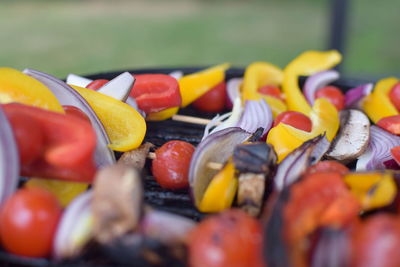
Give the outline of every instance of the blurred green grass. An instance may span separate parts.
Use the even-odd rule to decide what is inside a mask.
[[[23,69],[28,67],[44,71],[63,78],[69,73],[85,74],[105,71],[158,66],[194,66],[230,62],[237,66],[245,66],[253,61],[269,61],[283,67],[300,52],[311,49],[326,49],[329,24],[328,1],[305,0],[239,1],[182,1],[128,1],[124,0],[104,1],[81,1],[43,0],[41,1],[2,1],[0,5],[0,38],[1,44],[0,65]],[[348,47],[345,58],[344,71],[350,75],[379,75],[400,73],[400,42],[398,9],[394,8],[399,5],[399,0],[383,0],[378,2],[369,0],[354,0],[352,5]]]

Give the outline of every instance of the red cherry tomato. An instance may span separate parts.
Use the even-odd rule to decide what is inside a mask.
[[[312,123],[310,119],[302,113],[294,111],[285,111],[287,112],[283,112],[276,117],[274,121],[273,126],[274,127],[281,123],[287,124],[301,130],[305,131],[310,132],[312,128]]]
[[[104,85],[109,82],[109,80],[103,79],[99,79],[95,80],[90,83],[86,86],[86,88],[94,90],[98,90],[99,89]]]
[[[173,140],[166,143],[155,151],[156,157],[152,163],[152,172],[156,180],[163,188],[172,189],[180,189],[188,187],[188,175],[189,167],[192,155],[195,149],[195,147],[189,143],[182,141],[177,140]]]
[[[50,255],[53,239],[62,211],[61,206],[55,196],[41,188],[24,188],[19,190],[7,200],[2,208],[0,215],[0,235],[4,248],[8,251],[15,254],[31,257],[45,257]]]
[[[392,103],[396,108],[399,112],[400,110],[400,82],[397,82],[392,88],[389,93],[389,97]]]
[[[308,168],[308,169],[305,174],[305,176],[307,176],[314,173],[327,172],[336,172],[342,175],[343,175],[349,172],[349,169],[344,165],[336,161],[332,160],[324,160],[326,161],[321,161],[314,165]]]
[[[316,92],[315,97],[316,99],[321,98],[325,98],[329,100],[337,109],[338,110],[342,110],[345,106],[345,97],[343,93],[342,93],[340,89],[334,86],[327,86],[320,89]]]
[[[277,86],[271,85],[267,85],[260,87],[258,90],[259,93],[270,96],[277,98],[283,101],[284,101],[283,97],[282,96],[281,91]]]
[[[357,228],[352,235],[351,250],[351,262],[350,266],[357,267],[368,266],[391,267],[400,266],[400,255],[398,252],[398,248],[400,245],[400,222],[398,217],[393,215],[381,213],[367,218],[362,225]]]
[[[246,266],[259,267],[264,266],[262,255],[262,230],[259,221],[248,215],[244,212],[240,210],[229,210],[208,218],[199,223],[197,227],[191,233],[189,237],[189,265],[192,267],[223,267],[227,266],[232,267]]]
[[[207,112],[220,112],[224,109],[226,101],[227,96],[226,89],[226,84],[225,82],[221,82],[213,88],[211,89],[195,101],[192,103],[195,108],[202,111]]]
[[[168,75],[162,74],[141,74],[139,75],[135,75],[136,79],[130,95],[132,97],[136,100],[138,107],[146,113],[157,112],[168,108],[180,106],[181,104],[181,97],[178,83],[176,79]]]
[[[396,135],[400,135],[400,115],[393,115],[395,116],[391,116],[380,119],[377,123],[378,126],[391,133]]]
[[[92,123],[91,122],[88,116],[80,109],[74,106],[66,105],[64,105],[62,106],[66,114],[72,115],[78,118],[84,119],[85,120],[90,123]]]
[[[45,140],[43,130],[39,122],[35,119],[24,116],[20,116],[12,113],[7,115],[9,121],[12,127],[14,135],[18,148],[20,161],[21,165],[31,164],[33,162],[41,156],[43,152],[43,148]]]

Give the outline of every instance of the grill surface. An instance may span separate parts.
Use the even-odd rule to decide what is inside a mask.
[[[173,191],[162,189],[155,181],[151,175],[150,168],[150,161],[148,161],[144,170],[145,198],[145,202],[159,209],[165,210],[191,218],[195,220],[199,220],[204,216],[195,209],[192,203],[190,195],[187,190]],[[189,142],[196,146],[200,141],[203,134],[204,126],[168,120],[158,122],[147,122],[148,127],[145,140],[152,143],[157,147],[168,141],[177,139]],[[80,262],[68,263],[57,263],[44,259],[35,259],[19,257],[0,250],[0,265],[17,267],[28,266],[36,267],[55,266],[116,266],[114,265],[106,265],[99,263]],[[186,74],[194,72],[202,68],[166,68],[162,69],[151,69],[129,70],[129,72],[138,74],[143,73],[169,73],[175,70],[181,70]],[[206,113],[201,113],[189,107],[179,111],[179,114],[189,115],[206,118],[211,118],[216,114]],[[338,80],[335,84],[344,91],[361,83],[360,81],[352,80]],[[124,71],[116,71],[85,76],[91,79],[96,79],[100,78],[107,79],[111,79]],[[243,69],[233,68],[227,71],[227,79],[238,77],[242,77],[244,72]],[[304,81],[304,77],[299,80],[301,85]]]

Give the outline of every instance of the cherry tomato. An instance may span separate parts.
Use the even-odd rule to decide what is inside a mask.
[[[163,188],[172,189],[180,189],[188,187],[188,174],[190,162],[194,151],[195,147],[189,143],[182,141],[177,140],[173,140],[166,143],[155,151],[156,157],[152,163],[152,172],[156,180]]]
[[[62,106],[66,114],[72,115],[78,118],[84,119],[85,120],[90,123],[92,123],[91,122],[88,116],[80,109],[74,106],[66,105],[64,105]]]
[[[326,86],[316,91],[315,97],[316,99],[321,98],[325,98],[329,100],[336,108],[338,111],[342,110],[345,106],[345,97],[343,93],[342,93],[340,89],[334,86]]]
[[[385,117],[379,120],[377,123],[378,126],[391,133],[396,135],[400,135],[400,115],[395,115],[393,116]]]
[[[2,208],[0,215],[0,235],[4,248],[8,251],[15,254],[31,257],[44,257],[49,256],[52,246],[53,238],[62,212],[62,208],[55,196],[41,188],[24,188],[19,190],[7,200]]]
[[[400,245],[400,221],[397,216],[386,214],[379,214],[368,218],[355,232],[352,239],[351,258],[351,266],[356,267],[369,266],[378,267],[393,267],[400,266],[400,254],[397,252]]]
[[[259,93],[270,96],[277,98],[283,101],[284,101],[283,96],[282,98],[281,89],[280,91],[279,87],[272,85],[267,85],[260,87],[258,90]]]
[[[294,111],[285,111],[287,112],[283,112],[276,117],[274,121],[273,126],[274,127],[281,123],[287,124],[301,130],[305,131],[310,132],[312,128],[312,123],[310,119],[302,113]]]
[[[336,172],[342,175],[343,175],[349,172],[349,169],[344,165],[336,161],[332,160],[324,160],[326,161],[321,161],[314,165],[308,168],[305,174],[305,176],[315,173],[324,172]]]
[[[136,79],[130,95],[132,97],[136,100],[138,107],[146,113],[157,112],[168,108],[180,106],[182,101],[179,89],[179,85],[176,79],[168,75],[164,74],[140,74],[135,76]]]
[[[221,82],[213,88],[211,89],[195,101],[192,103],[195,108],[202,111],[207,112],[220,112],[224,109],[226,101],[227,96],[226,89],[226,84],[225,82]]]
[[[262,249],[262,230],[259,221],[240,210],[236,210],[232,209],[210,217],[202,221],[191,233],[189,237],[189,265],[192,267],[226,267],[224,266],[235,267],[246,266],[259,267],[264,266],[261,249]]]
[[[392,88],[389,93],[389,97],[392,103],[396,108],[399,112],[400,110],[400,82],[397,82]]]
[[[10,123],[13,129],[14,136],[18,147],[20,161],[21,165],[30,164],[40,157],[43,152],[43,148],[45,140],[43,130],[40,124],[37,120],[24,116],[19,116],[16,114],[8,114],[7,116]]]
[[[97,79],[93,81],[86,86],[86,88],[94,90],[98,90],[99,89],[104,85],[109,82],[109,80],[103,79]]]

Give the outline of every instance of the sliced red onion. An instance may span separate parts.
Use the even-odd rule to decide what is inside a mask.
[[[279,191],[281,191],[288,186],[292,184],[299,179],[306,169],[320,160],[329,148],[330,144],[326,137],[321,135],[314,138],[304,143],[298,148],[289,154],[278,166],[276,174],[274,178],[275,188]]]
[[[156,239],[164,243],[170,243],[181,242],[185,240],[188,233],[197,225],[194,221],[185,217],[181,216],[171,213],[163,211],[155,210],[149,210],[145,215],[141,223],[141,229],[145,236],[151,237]]]
[[[242,143],[249,138],[251,134],[237,127],[231,127],[214,133],[205,138],[197,147],[192,157],[189,170],[189,181],[196,206],[199,205],[204,193],[212,178],[218,171],[207,167],[207,163],[212,162],[221,163],[225,163],[232,154],[236,146],[237,145]]]
[[[89,118],[96,133],[97,139],[97,143],[95,155],[95,161],[97,166],[101,166],[113,164],[115,161],[115,156],[112,150],[108,148],[108,144],[110,144],[110,141],[108,137],[102,124],[95,113],[90,106],[82,96],[64,82],[48,74],[40,72],[35,70],[30,69],[26,69],[22,72],[36,79],[48,87],[58,99],[61,105],[71,105],[76,107],[82,110]]]
[[[366,96],[370,94],[373,88],[373,83],[367,83],[369,84],[364,84],[349,90],[345,93],[345,104],[346,108],[359,108],[359,104],[362,99]]]
[[[303,92],[306,98],[310,105],[314,105],[315,95],[316,91],[321,88],[325,86],[338,79],[339,78],[339,74],[337,71],[333,70],[325,70],[327,71],[323,71],[313,74],[312,76],[308,77],[304,85]]]
[[[241,83],[242,85],[243,79],[241,78],[233,78],[229,80],[228,79],[226,90],[227,90],[228,102],[228,108],[232,108],[233,105],[236,98],[241,98],[240,89]]]
[[[367,149],[364,154],[359,157],[356,166],[356,170],[358,171],[382,169],[385,169],[385,164],[383,163],[393,159],[390,150],[394,147],[400,145],[400,137],[392,134],[373,124],[370,128],[370,140]]]
[[[247,100],[245,103],[243,112],[240,119],[235,127],[239,127],[244,130],[248,132],[253,133],[260,127],[264,129],[263,135],[268,132],[272,125],[273,119],[272,111],[269,106],[264,99],[257,100]]]
[[[130,93],[135,80],[134,76],[132,75],[128,72],[124,72],[111,80],[104,85],[100,88],[97,91],[103,94],[107,95],[123,102],[127,102],[126,101]]]
[[[70,74],[67,76],[66,83],[68,84],[77,86],[81,87],[85,87],[90,84],[93,80],[85,78],[86,77],[79,76],[74,74]]]
[[[184,73],[182,71],[178,70],[176,71],[172,71],[174,72],[169,73],[169,77],[170,76],[176,79],[177,80],[181,79],[183,77]]]
[[[62,259],[76,256],[92,235],[92,216],[91,207],[92,191],[86,191],[74,199],[68,206],[64,212],[60,220],[53,243],[53,257],[57,259]]]
[[[240,98],[236,98],[234,102],[234,106],[233,107],[232,112],[229,112],[222,115],[217,114],[206,126],[204,132],[202,139],[203,140],[209,135],[213,133],[227,128],[236,126],[239,120],[242,113],[243,109],[241,105],[241,100]]]
[[[0,204],[2,203],[10,196],[16,191],[18,183],[19,178],[20,166],[19,158],[18,149],[14,136],[12,128],[5,114],[0,105],[0,169]]]

